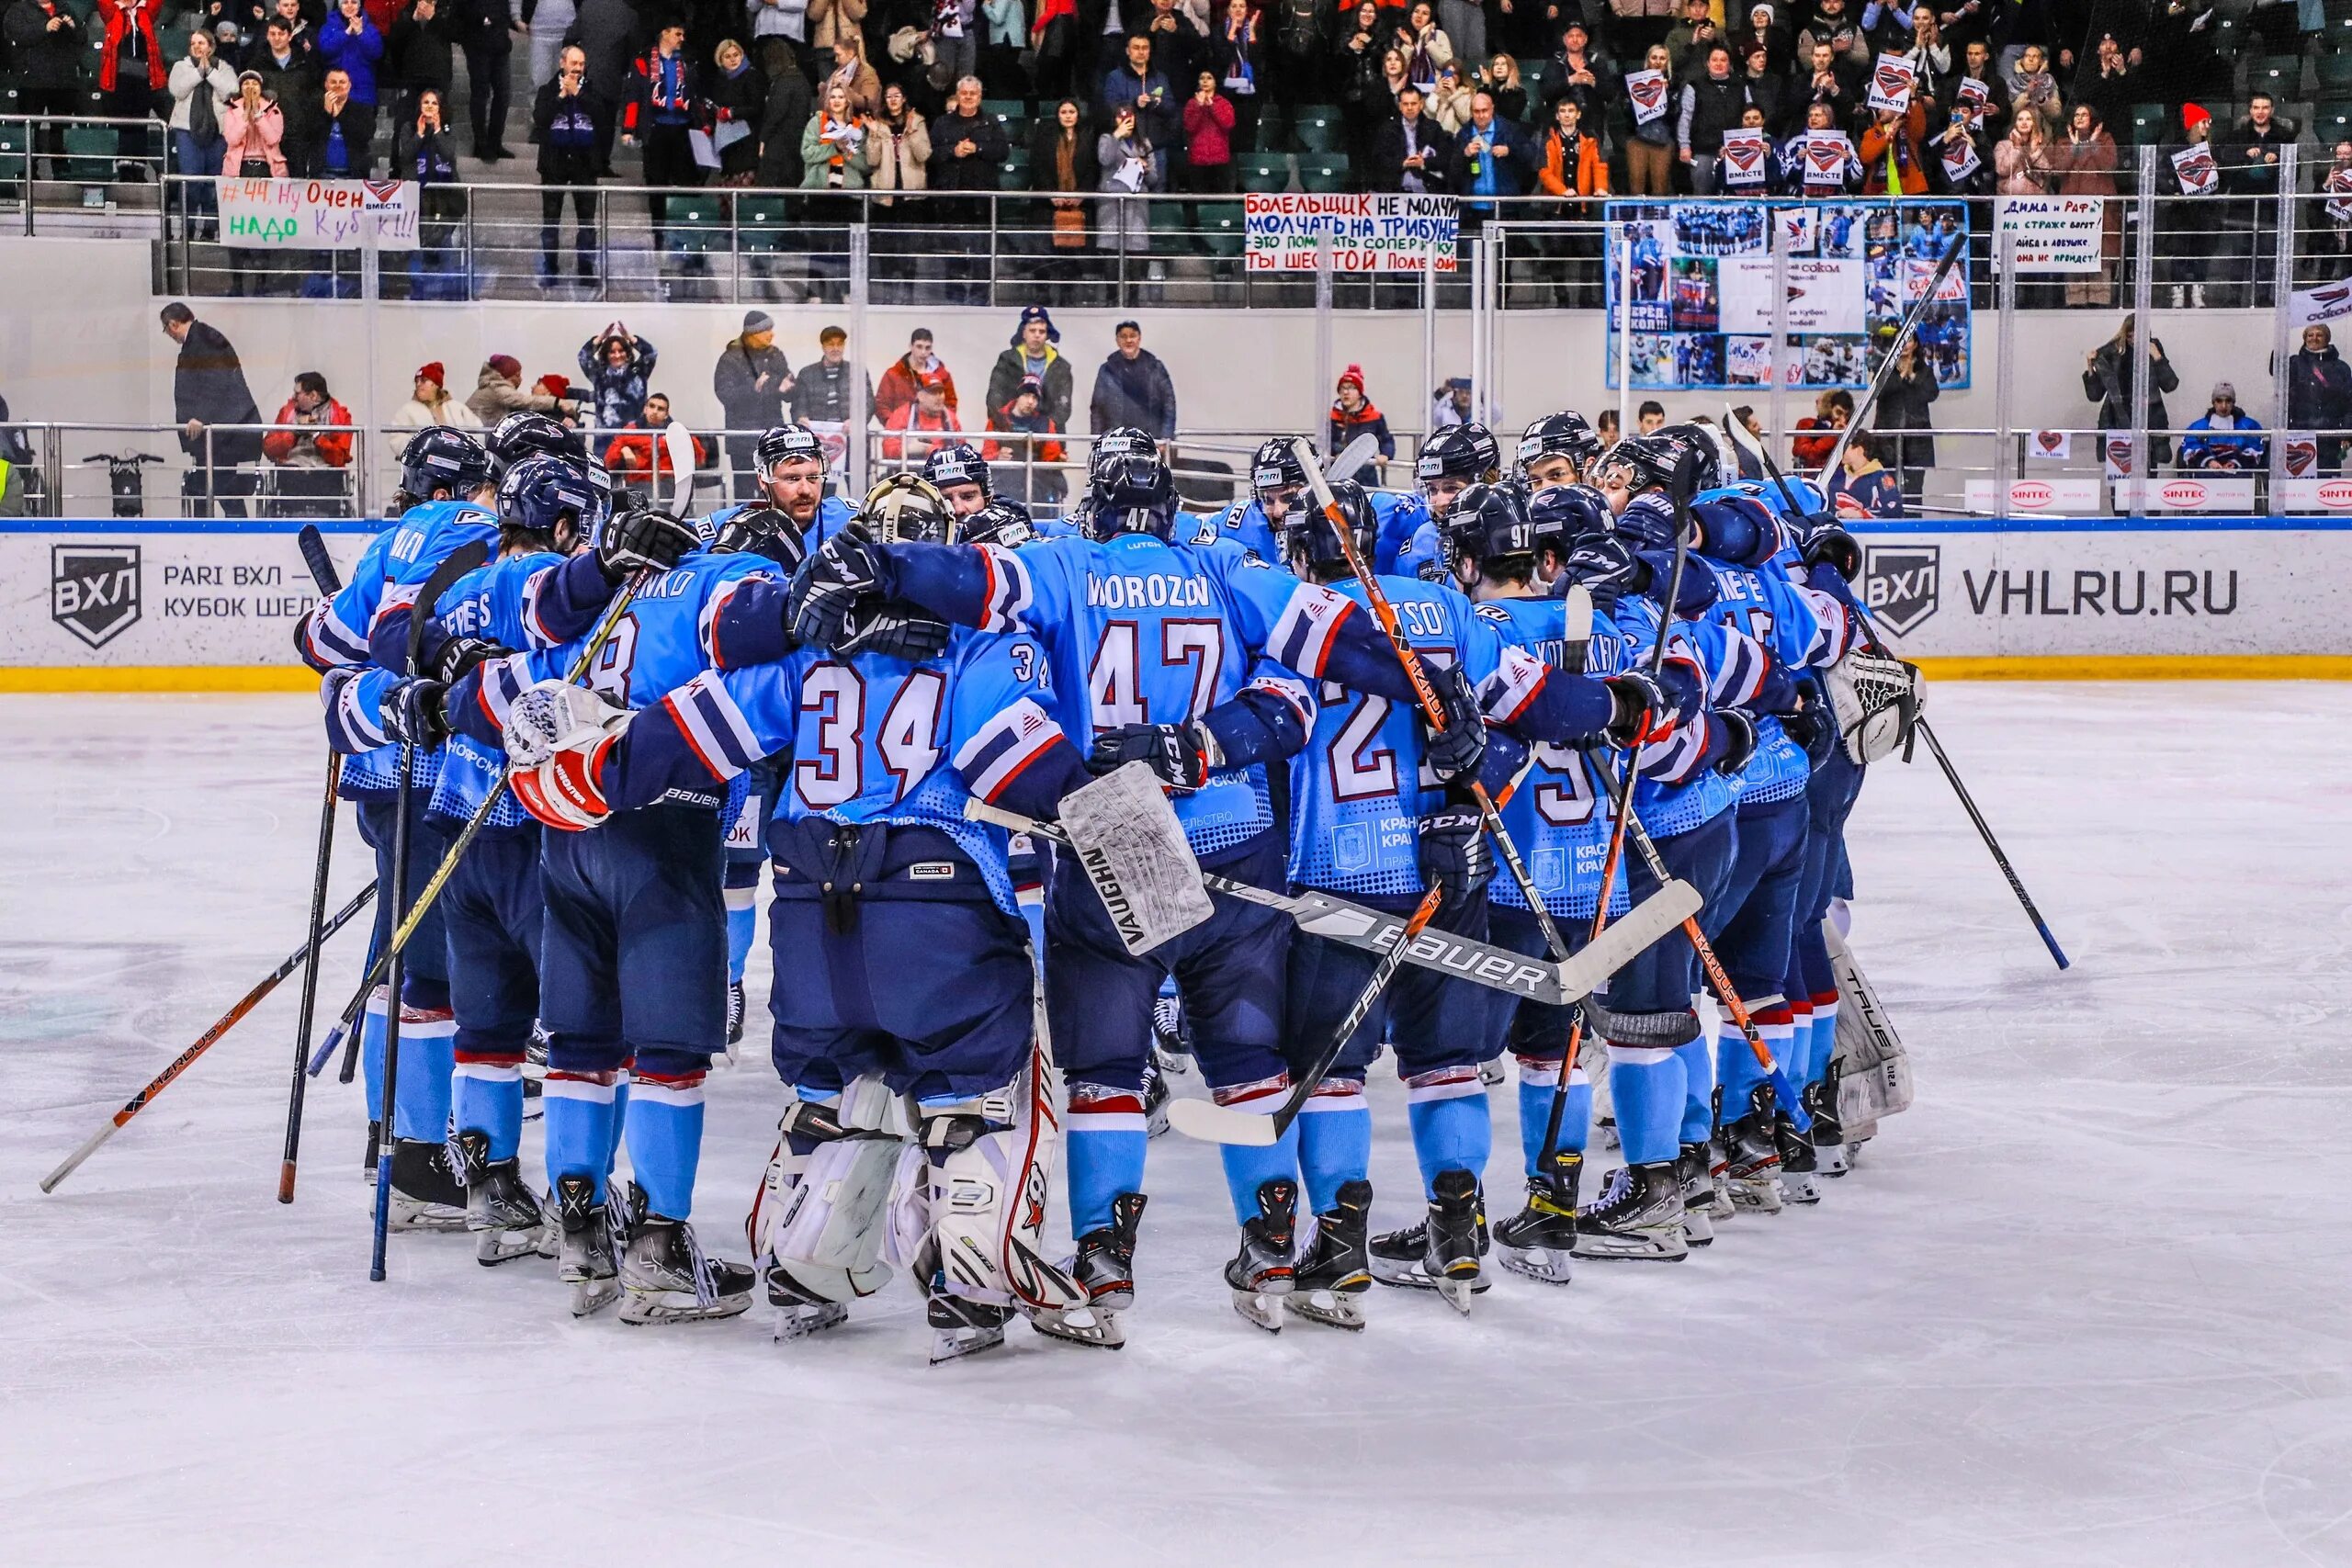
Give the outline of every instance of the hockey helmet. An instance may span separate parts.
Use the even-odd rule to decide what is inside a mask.
[[[528,454],[514,463],[498,481],[497,508],[503,528],[561,546],[599,539],[608,511],[607,504],[577,463],[542,454]]]
[[[825,454],[820,438],[807,424],[795,422],[769,428],[758,438],[754,450],[754,469],[763,482],[771,479],[776,469],[786,462],[804,461],[815,463],[821,471],[825,464]]]
[[[1022,503],[1001,497],[992,499],[977,512],[959,518],[956,542],[967,544],[992,544],[1012,549],[1038,538],[1029,510]]]
[[[1096,446],[1089,489],[1093,506],[1090,525],[1093,537],[1105,538],[1126,532],[1148,532],[1166,539],[1171,527],[1176,498],[1171,473],[1153,437],[1133,427],[1120,427],[1101,437]]]
[[[1282,532],[1283,552],[1295,568],[1320,579],[1350,571],[1349,560],[1328,517],[1318,507],[1302,507],[1287,515]],[[1342,479],[1331,481],[1331,491],[1359,558],[1370,561],[1376,548],[1380,522],[1368,493],[1359,482]]]
[[[1523,501],[1516,489],[1498,483],[1478,483],[1463,491],[1439,526],[1450,561],[1467,560],[1483,564],[1515,557],[1532,558],[1536,536]]]
[[[989,468],[979,451],[967,441],[936,446],[925,459],[919,473],[944,496],[958,488],[976,487],[982,505],[993,495]]]
[[[1527,505],[1535,546],[1555,547],[1564,555],[1580,539],[1611,531],[1611,520],[1607,502],[1597,490],[1583,484],[1553,485],[1533,492]]]
[[[1566,457],[1578,473],[1601,449],[1600,442],[1583,415],[1573,411],[1562,411],[1544,416],[1525,427],[1515,453],[1517,469],[1524,476],[1532,465],[1552,455]]]
[[[492,455],[477,438],[453,427],[436,426],[427,428],[411,439],[401,457],[401,491],[415,503],[430,499],[437,489],[459,499],[470,499],[477,490],[493,481]]]
[[[525,457],[537,453],[579,460],[585,455],[585,445],[572,429],[544,413],[532,411],[519,411],[503,418],[488,439],[489,453],[500,473]]]
[[[888,476],[870,490],[861,510],[861,521],[868,535],[880,543],[946,543],[953,534],[953,513],[941,491],[919,474],[903,472]]]
[[[1250,480],[1252,496],[1263,508],[1269,497],[1280,491],[1306,486],[1308,479],[1292,437],[1271,437],[1260,445],[1252,459]]]
[[[1486,425],[1473,422],[1443,428],[1431,435],[1421,450],[1416,465],[1416,477],[1424,487],[1440,479],[1458,479],[1487,482],[1500,477],[1500,453],[1495,438]]]

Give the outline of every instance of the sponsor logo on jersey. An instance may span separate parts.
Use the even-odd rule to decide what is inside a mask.
[[[92,649],[102,647],[139,620],[141,613],[141,557],[138,545],[52,545],[51,620]]]
[[[1939,546],[1870,546],[1866,547],[1862,583],[1862,599],[1876,622],[1895,636],[1907,635],[1934,615],[1939,603]]]

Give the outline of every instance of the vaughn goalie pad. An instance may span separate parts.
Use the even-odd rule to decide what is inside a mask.
[[[1197,862],[1158,779],[1143,762],[1129,763],[1063,797],[1060,820],[1084,873],[1100,896],[1121,941],[1131,954],[1143,954],[1208,919],[1214,912]]]
[[[1872,762],[1900,749],[1908,761],[1917,720],[1925,704],[1923,687],[1918,667],[1899,660],[1866,653],[1856,648],[1824,671],[1824,681],[1842,742],[1850,759],[1858,763]]]
[[[1825,920],[1824,928],[1840,1000],[1836,1030],[1835,1058],[1839,1069],[1838,1116],[1851,1137],[1857,1129],[1908,1108],[1913,1099],[1913,1078],[1907,1054],[1870,983],[1831,921]]]

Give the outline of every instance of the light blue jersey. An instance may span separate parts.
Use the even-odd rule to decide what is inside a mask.
[[[1748,707],[1778,668],[1791,673],[1802,668],[1819,637],[1820,627],[1811,603],[1777,563],[1751,570],[1693,556],[1690,562],[1710,571],[1718,589],[1715,603],[1704,615],[1727,632],[1723,660],[1712,668],[1709,696],[1712,705],[1748,710],[1756,729],[1756,750],[1739,776],[1741,803],[1770,804],[1804,792],[1811,764],[1804,750],[1786,736],[1778,717]]]
[[[1134,724],[1180,724],[1200,717],[1251,683],[1287,680],[1261,669],[1261,659],[1301,676],[1319,675],[1338,626],[1353,608],[1349,600],[1273,568],[1228,539],[1179,548],[1144,533],[1129,533],[1102,543],[1077,537],[1041,540],[1016,550],[981,545],[989,571],[983,629],[1028,631],[1043,644],[1051,668],[1050,705],[1063,731],[1086,747],[1097,732]],[[1174,807],[1195,853],[1206,855],[1245,841],[1272,826],[1263,767],[1254,764],[1216,772],[1202,789],[1175,798]],[[1306,694],[1287,682],[1303,710]]]
[[[1002,830],[965,818],[967,799],[995,800],[1010,782],[1064,734],[1045,705],[1051,701],[1046,655],[1035,637],[959,630],[947,650],[919,663],[871,652],[842,659],[816,649],[798,649],[778,661],[729,671],[707,670],[657,700],[683,743],[714,779],[737,780],[752,762],[787,747],[792,750],[776,811],[789,821],[816,817],[846,823],[916,825],[944,832],[975,863],[1001,910],[1018,916]],[[632,743],[668,743],[666,731],[639,725]]]
[[[537,618],[537,599],[548,578],[566,559],[554,552],[537,552],[488,563],[453,583],[441,599],[436,618],[442,630],[452,637],[478,637],[514,649],[542,649],[554,645]],[[445,749],[444,767],[430,807],[435,813],[461,820],[471,817],[505,770],[503,751],[461,731],[455,731]],[[492,829],[520,826],[530,819],[510,794],[500,802],[486,825]]]
[[[1544,742],[1531,746],[1531,764],[1502,805],[1501,815],[1551,915],[1589,918],[1597,907],[1613,822],[1610,801],[1583,755],[1574,747]],[[1605,677],[1626,668],[1626,646],[1612,618],[1595,608],[1587,626],[1571,629],[1566,625],[1566,603],[1558,597],[1498,599],[1478,604],[1476,614],[1497,628],[1504,642],[1538,658],[1548,667]],[[1514,879],[1505,877],[1489,884],[1489,897],[1498,905],[1523,910],[1528,905]],[[1630,908],[1629,882],[1622,867],[1609,905],[1612,915]]]
[[[1340,892],[1416,895],[1423,890],[1417,853],[1419,818],[1443,802],[1443,790],[1425,768],[1420,718],[1409,705],[1323,682],[1306,745],[1290,760],[1292,823],[1289,877],[1294,884]],[[1476,688],[1496,672],[1502,643],[1498,629],[1474,614],[1468,599],[1451,587],[1404,578],[1385,578],[1380,585],[1395,607],[1405,639],[1430,665],[1459,665]],[[1368,602],[1360,584],[1343,581],[1337,590],[1361,604]]]
[[[1690,831],[1736,804],[1738,784],[1711,767],[1699,767],[1710,727],[1695,721],[1680,724],[1669,739],[1642,748],[1643,775],[1636,782],[1633,800],[1634,813],[1653,838],[1663,838]],[[1660,606],[1645,595],[1620,600],[1611,618],[1618,632],[1623,668],[1645,668],[1658,635]],[[1712,684],[1712,672],[1725,660],[1729,645],[1724,626],[1713,621],[1677,621],[1668,641],[1668,657],[1686,659],[1700,670],[1702,691]]]

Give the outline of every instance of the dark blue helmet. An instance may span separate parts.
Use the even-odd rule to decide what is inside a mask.
[[[1122,426],[1097,439],[1088,491],[1093,505],[1089,525],[1091,536],[1101,539],[1129,532],[1149,532],[1164,539],[1170,532],[1176,502],[1172,475],[1154,439],[1144,431]]]
[[[1469,423],[1444,428],[1431,435],[1421,450],[1416,464],[1416,476],[1423,485],[1441,478],[1460,478],[1482,481],[1499,478],[1500,450],[1491,432],[1482,423]]]
[[[922,477],[944,492],[949,485],[976,485],[985,498],[993,495],[989,467],[979,451],[967,441],[934,446],[919,469]]]
[[[521,411],[503,417],[487,440],[489,451],[500,473],[523,457],[536,453],[580,460],[587,454],[584,443],[576,431],[542,412]]]
[[[1273,437],[1261,442],[1253,457],[1250,479],[1252,497],[1261,502],[1270,493],[1283,489],[1307,485],[1307,477],[1291,437]]]
[[[1351,566],[1329,521],[1319,507],[1309,505],[1297,508],[1287,515],[1282,531],[1283,554],[1298,569],[1318,578],[1347,574]],[[1334,480],[1329,487],[1360,558],[1371,561],[1376,549],[1380,522],[1367,491],[1354,480]]]
[[[1464,559],[1484,563],[1513,557],[1532,557],[1536,536],[1523,502],[1516,489],[1498,483],[1478,483],[1463,491],[1439,526],[1451,561]]]
[[[597,540],[607,516],[606,502],[577,463],[540,453],[523,457],[508,468],[498,485],[497,508],[502,525],[507,529],[558,541],[568,523],[572,542]]]
[[[1606,500],[1598,491],[1582,484],[1554,485],[1534,492],[1527,508],[1536,546],[1552,546],[1565,554],[1579,540],[1611,531],[1611,518]]]
[[[479,440],[456,428],[433,425],[411,439],[401,457],[401,490],[415,502],[431,499],[436,491],[445,491],[453,497],[468,498],[493,479],[492,456]]]
[[[782,463],[797,460],[813,461],[822,469],[827,460],[821,442],[811,427],[797,422],[769,428],[763,432],[755,444],[754,467],[761,478],[765,480]]]
[[[1038,536],[1028,507],[1006,498],[993,498],[978,512],[959,518],[956,542],[966,544],[993,544],[1011,549],[1030,542]]]
[[[1579,472],[1601,449],[1601,444],[1584,416],[1570,410],[1547,415],[1527,426],[1520,440],[1515,453],[1517,468],[1523,474],[1530,464],[1553,454],[1566,457]]]

